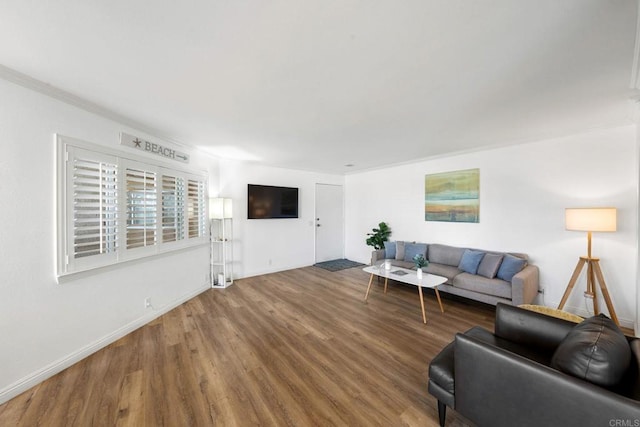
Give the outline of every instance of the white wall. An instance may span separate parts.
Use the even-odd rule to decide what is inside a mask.
[[[557,307],[579,257],[586,255],[586,233],[564,231],[564,209],[568,207],[591,206],[613,206],[618,208],[618,231],[614,233],[593,233],[593,255],[601,258],[601,265],[619,319],[625,326],[633,327],[635,320],[637,245],[638,181],[635,125],[620,128],[515,146],[459,155],[346,176],[346,256],[351,259],[368,263],[372,249],[364,244],[366,233],[380,221],[386,221],[393,231],[392,240],[410,240],[527,253],[531,261],[540,267],[541,285],[547,293],[537,302]],[[431,222],[424,221],[424,176],[430,173],[480,168],[480,220],[478,224]],[[564,309],[586,315],[583,292],[587,283],[583,274]],[[600,308],[607,309],[600,297]]]
[[[209,251],[208,245],[106,269],[60,284],[55,281],[55,154],[54,132],[125,151],[141,153],[118,145],[121,130],[153,140],[143,133],[0,79],[0,196],[2,200],[0,242],[0,336],[3,340],[0,355],[0,402],[6,400],[155,317],[161,313],[208,288],[207,282]],[[217,192],[218,166],[216,161],[192,152],[191,169],[208,170],[211,176],[210,184]],[[143,302],[146,297],[151,297],[153,309],[145,309]]]
[[[240,278],[311,265],[315,263],[315,185],[318,183],[343,185],[344,177],[340,175],[325,174],[262,166],[246,162],[220,160],[220,196],[233,198],[234,222],[234,277]],[[299,187],[299,219],[269,219],[247,220],[247,184],[255,184],[294,187]]]

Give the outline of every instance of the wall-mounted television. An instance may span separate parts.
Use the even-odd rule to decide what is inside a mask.
[[[248,184],[248,219],[292,218],[298,218],[298,188],[272,186],[262,185]]]

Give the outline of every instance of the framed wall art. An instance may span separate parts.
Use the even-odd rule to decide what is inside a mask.
[[[479,223],[479,186],[480,178],[479,169],[464,170],[425,175],[425,221],[460,222]]]

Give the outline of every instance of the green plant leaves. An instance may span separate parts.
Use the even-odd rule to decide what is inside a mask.
[[[376,249],[384,249],[384,242],[388,240],[389,235],[391,234],[391,230],[385,222],[381,222],[378,224],[378,228],[373,228],[371,233],[367,233],[368,238],[366,239],[366,243],[368,246],[372,246]]]

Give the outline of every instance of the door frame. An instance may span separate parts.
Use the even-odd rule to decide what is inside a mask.
[[[341,224],[340,231],[342,243],[341,248],[340,257],[345,259],[345,199],[344,184],[325,183],[321,182],[316,182],[314,188],[315,192],[314,197],[314,215],[313,219],[314,231],[314,262],[318,262],[317,258],[318,254],[317,248],[318,244],[317,222],[318,214],[318,185],[326,186],[339,187],[342,189],[341,193]]]

